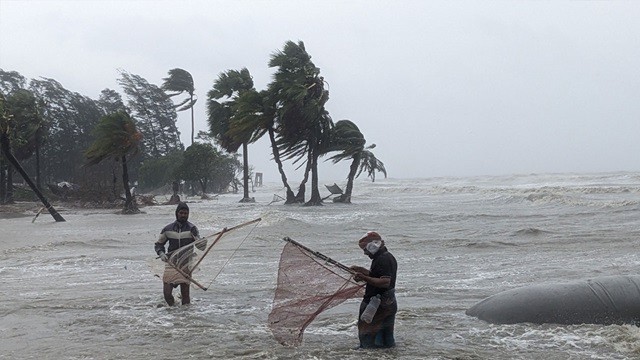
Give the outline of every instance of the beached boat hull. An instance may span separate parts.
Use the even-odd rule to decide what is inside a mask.
[[[640,319],[640,276],[608,276],[570,282],[534,285],[508,290],[491,296],[481,301],[466,311],[466,314],[494,324],[536,323],[577,324],[637,324]]]

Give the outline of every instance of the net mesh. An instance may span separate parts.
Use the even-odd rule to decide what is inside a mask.
[[[203,255],[207,248],[208,238],[202,238],[188,245],[179,248],[172,252],[167,262],[166,261],[163,277],[163,282],[175,284],[186,283],[191,283],[195,286],[200,283],[193,278],[195,277],[200,270],[196,267],[203,257]],[[200,284],[200,287],[206,288],[204,285]]]
[[[355,283],[351,278],[351,274],[318,258],[305,249],[288,242],[284,247],[280,259],[277,285],[272,310],[268,317],[269,327],[278,342],[286,346],[297,346],[301,344],[304,330],[321,312],[336,306],[350,298],[361,297],[364,291],[363,285]]]
[[[166,283],[178,284],[183,283],[191,283],[192,287],[206,290],[229,262],[234,254],[250,234],[261,219],[257,219],[225,230],[213,235],[202,238],[188,245],[179,248],[171,253],[168,260],[163,266],[161,279]]]

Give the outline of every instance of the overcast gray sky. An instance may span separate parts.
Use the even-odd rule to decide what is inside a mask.
[[[196,106],[196,130],[206,130],[205,96],[220,72],[247,66],[259,91],[267,86],[274,71],[267,66],[271,54],[289,40],[303,42],[328,84],[331,95],[327,107],[334,121],[350,119],[358,125],[393,178],[573,172],[639,171],[640,165],[640,1],[350,1],[346,0],[216,1],[105,1],[93,0],[61,1],[0,0],[0,69],[18,72],[29,78],[52,77],[68,89],[96,99],[103,88],[117,89],[118,68],[139,75],[159,86],[170,68],[183,68],[193,75],[199,101]],[[265,140],[249,148],[250,163],[265,174],[265,181],[278,181],[277,169],[270,161],[270,151]],[[340,166],[322,166],[320,178],[342,180],[348,173],[347,163]],[[183,111],[177,121],[184,143],[190,145],[190,117]]]

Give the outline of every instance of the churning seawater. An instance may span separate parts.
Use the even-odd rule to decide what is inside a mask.
[[[640,264],[637,244],[640,233],[640,173],[612,173],[584,175],[567,174],[397,180],[356,181],[352,205],[326,203],[320,207],[289,206],[279,202],[268,205],[274,194],[285,195],[279,184],[267,184],[253,193],[257,203],[239,203],[241,194],[220,195],[216,200],[189,199],[191,218],[204,235],[259,217],[264,218],[242,244],[208,291],[193,289],[191,306],[163,307],[162,284],[148,266],[155,261],[153,245],[161,228],[174,219],[174,206],[143,207],[144,214],[124,216],[105,210],[60,209],[67,222],[57,223],[46,213],[32,223],[32,217],[0,219],[0,358],[13,359],[501,359],[640,359],[640,331],[636,326],[565,325],[492,325],[465,315],[465,310],[485,297],[501,291],[525,285],[619,274],[636,274]],[[357,240],[367,229],[379,231],[399,263],[397,287],[396,349],[377,351],[357,351],[356,317],[360,300],[352,299],[320,315],[306,330],[302,346],[294,349],[281,347],[271,335],[266,324],[276,283],[278,262],[285,235],[347,265],[368,266],[369,262],[357,246]]]

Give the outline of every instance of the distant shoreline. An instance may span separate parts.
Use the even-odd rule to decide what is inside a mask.
[[[39,211],[41,215],[48,212],[44,207],[42,203],[34,201],[17,201],[11,204],[0,204],[0,219],[8,219],[26,217],[34,217]],[[117,211],[122,209],[122,204],[102,203],[104,204],[78,201],[71,201],[65,202],[63,201],[50,204],[58,211],[62,213],[67,211],[80,210],[100,210],[109,211],[113,210]],[[153,196],[155,204],[138,204],[139,208],[143,208],[149,206],[156,206],[165,205],[169,197],[165,195]]]

